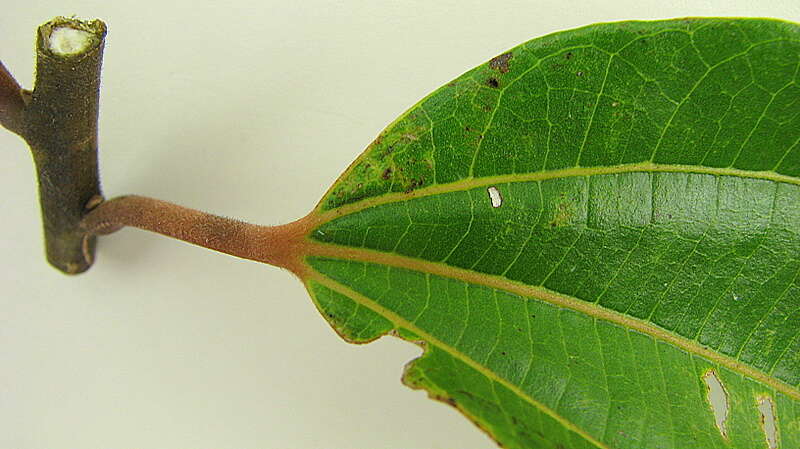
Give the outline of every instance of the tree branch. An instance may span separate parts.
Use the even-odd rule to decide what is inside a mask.
[[[97,124],[99,105],[100,74],[106,27],[100,20],[88,21],[58,17],[39,27],[36,45],[37,62],[35,87],[30,94],[23,90],[4,67],[0,71],[0,124],[23,137],[29,145],[36,166],[47,259],[55,267],[68,274],[82,273],[91,266],[94,252],[95,240],[79,227],[80,221],[89,209],[102,201],[97,160]]]
[[[22,131],[22,112],[24,111],[26,104],[23,98],[23,91],[17,82],[3,64],[0,60],[0,125],[21,136]]]

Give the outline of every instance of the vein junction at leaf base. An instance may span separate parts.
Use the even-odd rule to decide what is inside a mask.
[[[604,24],[556,34],[528,42],[459,77],[420,102],[384,131],[328,192],[314,212],[299,223],[308,231],[295,245],[303,258],[295,267],[325,317],[344,338],[366,343],[390,331],[425,345],[425,355],[408,366],[403,381],[459,408],[506,448],[800,448],[800,26],[772,20],[695,19]],[[715,409],[709,401],[712,377],[725,395],[724,410]],[[772,404],[774,420],[765,419],[764,404]]]

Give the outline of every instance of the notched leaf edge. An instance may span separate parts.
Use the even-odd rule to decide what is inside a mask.
[[[429,342],[407,329],[396,325],[372,311],[367,314],[374,314],[370,319],[378,318],[386,322],[374,328],[367,334],[354,334],[347,320],[358,313],[357,309],[347,318],[340,315],[341,311],[350,305],[359,306],[356,301],[317,282],[310,280],[306,283],[307,289],[316,308],[330,326],[345,342],[360,345],[370,343],[388,335],[412,343],[422,349],[422,354],[406,363],[404,367],[401,382],[411,389],[426,391],[429,398],[442,402],[456,409],[491,439],[500,447],[505,447],[494,434],[488,425],[472,414],[449,394],[427,379],[423,369],[416,365],[426,359],[431,351]]]
[[[417,365],[430,356],[430,346],[428,342],[420,338],[412,332],[402,328],[399,328],[389,334],[392,336],[419,346],[423,351],[421,355],[411,360],[404,365],[401,381],[405,386],[413,390],[418,390],[426,392],[428,398],[445,404],[455,409],[471,422],[487,436],[499,447],[506,447],[495,435],[486,423],[482,422],[478,417],[472,414],[459,402],[452,396],[429,380],[422,369]]]

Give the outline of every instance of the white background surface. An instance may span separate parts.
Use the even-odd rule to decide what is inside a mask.
[[[70,279],[50,268],[44,261],[33,167],[25,145],[15,135],[0,133],[0,448],[493,448],[491,441],[455,411],[399,384],[403,364],[420,353],[416,346],[388,337],[362,347],[342,342],[317,313],[300,283],[287,272],[204,250],[137,230],[126,230],[101,240],[97,264],[87,273]],[[800,2],[710,1],[404,1],[155,1],[0,0],[0,58],[26,87],[32,86],[34,28],[57,14],[103,18],[109,26],[101,98],[101,170],[106,196],[137,193],[261,224],[283,224],[307,213],[337,176],[389,122],[424,95],[468,69],[524,41],[551,32],[602,21],[699,16],[771,16],[800,22]]]

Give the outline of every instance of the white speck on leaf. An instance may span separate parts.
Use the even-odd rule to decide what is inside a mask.
[[[501,206],[503,201],[502,197],[499,191],[496,187],[492,186],[487,189],[487,191],[493,208],[497,208]]]

